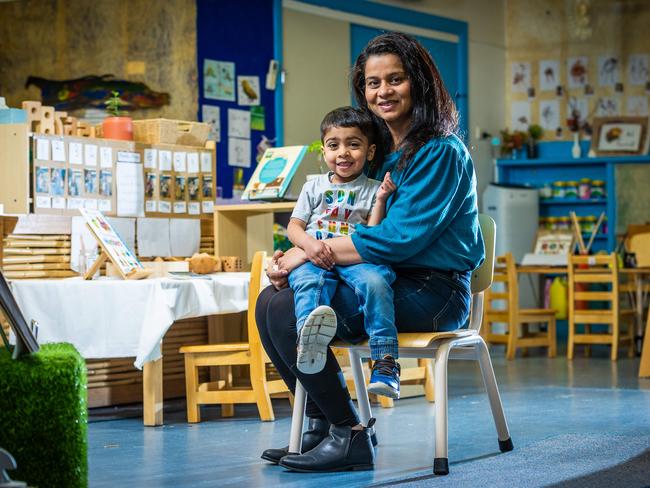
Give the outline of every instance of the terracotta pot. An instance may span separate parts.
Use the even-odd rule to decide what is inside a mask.
[[[129,140],[133,140],[133,122],[131,118],[119,116],[119,117],[111,116],[113,117],[107,117],[102,123],[102,137],[106,139]]]

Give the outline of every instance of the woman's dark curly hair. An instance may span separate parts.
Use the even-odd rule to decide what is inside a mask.
[[[398,169],[403,169],[421,147],[432,137],[445,137],[458,132],[458,113],[454,102],[444,85],[440,72],[428,51],[414,38],[406,34],[395,32],[389,32],[380,35],[371,40],[359,55],[351,72],[351,80],[354,96],[359,106],[367,108],[367,102],[365,96],[365,67],[369,56],[393,54],[399,57],[410,82],[412,103],[412,121],[407,133],[401,142],[400,147],[392,148],[392,138],[384,121],[373,113],[373,117],[380,129],[381,143],[377,145],[381,153],[386,154],[392,149],[403,149],[398,165]]]

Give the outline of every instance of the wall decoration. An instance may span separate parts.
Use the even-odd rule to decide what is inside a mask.
[[[209,99],[229,101],[235,101],[235,64],[231,62],[220,61],[208,59],[205,59],[203,73],[204,98]]]
[[[544,60],[539,62],[539,81],[540,91],[551,91],[556,90],[557,86],[560,85],[560,62],[557,60]]]
[[[250,112],[246,110],[228,109],[228,136],[249,139],[251,127],[250,118]]]
[[[647,54],[635,54],[629,56],[627,65],[628,71],[628,84],[635,86],[641,86],[650,80],[650,56]]]
[[[644,96],[633,96],[627,97],[626,110],[626,115],[635,116],[648,116],[649,114],[648,98]]]
[[[567,125],[569,125],[570,130],[575,131],[583,127],[588,117],[588,103],[585,98],[571,97],[568,102],[567,109]]]
[[[560,119],[560,104],[558,100],[542,100],[539,105],[540,125],[546,130],[550,130],[554,131],[561,126]]]
[[[613,86],[620,82],[620,63],[618,57],[614,56],[598,56],[598,77],[600,86]]]
[[[125,103],[119,108],[130,111],[139,109],[159,107],[170,104],[170,97],[169,93],[156,92],[152,90],[144,83],[115,79],[113,75],[103,75],[101,76],[86,76],[81,78],[59,81],[32,76],[28,77],[25,87],[34,85],[41,89],[41,100],[43,105],[54,106],[55,110],[64,111],[92,108],[105,109],[105,102],[110,96],[113,91],[118,91],[120,95],[120,100]]]
[[[247,168],[251,166],[251,143],[250,139],[244,139],[233,137],[228,138],[228,165],[233,166],[243,167]]]
[[[253,130],[264,131],[266,126],[265,125],[265,111],[264,106],[259,105],[251,107],[251,129]]]
[[[530,122],[531,118],[531,106],[530,102],[526,101],[516,101],[512,103],[511,125],[513,130],[526,131]]]
[[[531,85],[531,64],[528,62],[514,62],[511,66],[511,83],[513,92],[527,92],[527,90]]]
[[[647,136],[648,122],[648,117],[628,117],[620,116],[618,117],[611,117],[595,118],[593,124],[592,149],[599,155],[629,155],[642,154],[645,149]]]
[[[622,113],[620,99],[617,97],[601,97],[597,102],[595,115],[599,117],[606,117],[619,115]]]
[[[210,126],[210,131],[207,139],[217,142],[221,142],[220,110],[220,107],[216,106],[208,105],[203,104],[202,107],[202,121],[206,123]]]
[[[237,76],[238,98],[238,104],[248,106],[260,104],[260,85],[258,76]]]
[[[581,88],[588,83],[588,58],[584,56],[582,57],[575,57],[569,58],[567,63],[568,79],[568,84],[569,88]]]

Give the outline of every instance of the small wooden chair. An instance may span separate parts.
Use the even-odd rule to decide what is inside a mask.
[[[508,253],[504,256],[496,257],[497,265],[494,271],[494,282],[503,284],[507,290],[498,292],[493,290],[494,284],[486,293],[486,305],[484,321],[483,337],[488,344],[506,344],[506,358],[510,360],[515,358],[518,348],[539,347],[548,347],[548,357],[555,357],[557,352],[555,309],[523,309],[519,307],[519,293],[517,272],[512,253]],[[547,323],[546,332],[530,332],[528,325],[536,323]],[[492,327],[494,323],[507,323],[508,330],[504,333],[494,333]],[[495,302],[506,302],[507,308],[503,309],[495,308]]]
[[[261,251],[255,254],[252,265],[248,301],[248,342],[182,346],[179,351],[185,355],[185,366],[187,409],[188,422],[193,423],[200,422],[200,404],[222,404],[222,414],[229,417],[234,413],[232,404],[241,403],[256,403],[262,420],[271,421],[275,420],[270,395],[289,391],[282,379],[267,381],[266,365],[271,362],[265,352],[261,343],[255,320],[255,309],[258,296],[263,287],[262,285],[266,259],[266,253]],[[198,367],[229,366],[234,365],[249,365],[251,387],[246,389],[233,388],[231,381],[200,383]]]
[[[634,329],[633,324],[634,310],[621,310],[619,296],[619,278],[617,257],[615,253],[607,255],[585,256],[569,256],[569,329],[567,357],[573,359],[575,344],[591,345],[596,344],[606,344],[611,345],[611,361],[617,360],[619,342],[629,342],[628,357],[634,357]],[[603,302],[607,305],[607,309],[583,308],[576,308],[576,302],[587,302]],[[591,286],[600,284],[607,287],[608,291],[599,291],[583,290],[584,284]],[[607,326],[607,332],[592,332],[591,326],[595,324],[602,324]],[[620,324],[623,320],[628,323],[626,332],[621,335]],[[577,333],[577,324],[584,324],[584,333]]]

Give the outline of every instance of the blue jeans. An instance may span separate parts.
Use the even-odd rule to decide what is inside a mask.
[[[335,266],[333,270],[329,271],[308,262],[289,273],[289,285],[294,292],[296,323],[298,334],[308,316],[318,305],[331,305],[333,297],[340,282],[345,283],[353,290],[357,300],[359,312],[363,313],[365,330],[368,336],[372,359],[376,360],[388,355],[398,358],[397,330],[395,324],[392,284],[397,276],[390,266],[364,263],[347,266]]]

